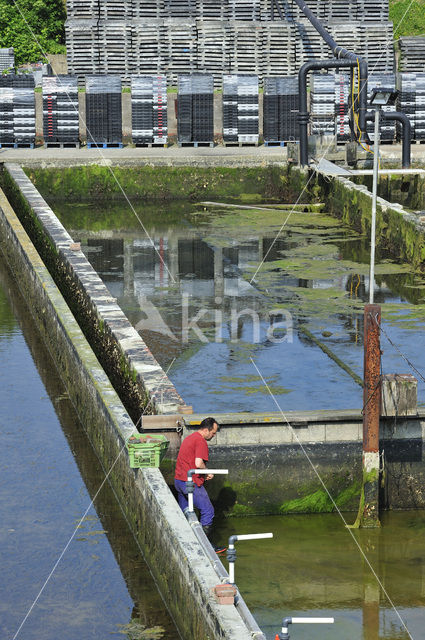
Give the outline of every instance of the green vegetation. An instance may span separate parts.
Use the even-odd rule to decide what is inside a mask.
[[[63,0],[0,0],[0,47],[13,47],[15,51],[15,64],[20,65],[28,62],[33,63],[46,58],[45,54],[50,53],[54,54],[65,53],[64,23],[66,16]]]
[[[401,36],[408,36],[425,35],[425,0],[417,0],[413,2],[410,0],[390,0],[390,19],[394,24],[394,33],[395,39]]]

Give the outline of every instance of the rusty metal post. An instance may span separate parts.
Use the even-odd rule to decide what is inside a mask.
[[[379,469],[380,465],[379,442],[379,430],[381,395],[380,364],[381,355],[380,346],[380,333],[381,309],[379,305],[366,303],[364,311],[364,382],[363,405],[363,445],[362,468],[362,488],[358,516],[354,526],[361,527],[379,527]]]

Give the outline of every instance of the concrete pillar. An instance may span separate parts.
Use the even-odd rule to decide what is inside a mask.
[[[223,250],[220,246],[214,249],[214,292],[215,298],[219,298],[223,299],[224,293],[224,278],[223,255]]]
[[[168,268],[170,272],[173,283],[177,284],[179,281],[178,251],[178,237],[176,234],[175,230],[169,229],[167,233],[168,239]]]
[[[168,136],[177,136],[177,126],[176,109],[177,93],[167,93],[167,107],[168,129]]]
[[[86,105],[85,96],[86,96],[85,92],[78,92],[79,116],[79,133],[81,141],[87,141],[86,122]]]
[[[134,273],[133,248],[133,244],[131,240],[129,241],[124,241],[124,263],[123,267],[124,273],[124,296],[134,296]]]
[[[128,144],[132,142],[132,114],[131,97],[131,93],[125,91],[122,95],[122,129],[123,143]]]
[[[37,142],[42,139],[44,142],[43,121],[43,97],[41,91],[37,90],[34,95],[35,95],[35,132]]]

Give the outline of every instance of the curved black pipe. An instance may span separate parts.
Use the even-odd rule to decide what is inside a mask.
[[[366,131],[367,93],[368,68],[366,60],[360,56],[339,46],[306,4],[303,0],[294,0],[300,9],[330,48],[334,56],[340,60],[344,60],[348,63],[344,66],[358,67],[359,73],[359,91],[352,107],[354,110],[357,106],[358,112],[358,127],[361,135],[364,134],[366,142],[368,138]],[[308,156],[307,148],[306,146],[303,154],[303,144],[300,137],[300,155],[301,164],[308,165],[308,157],[303,164],[301,156]],[[301,127],[307,127],[308,119],[305,123],[305,114],[301,115],[301,104],[299,121],[300,123],[300,135],[301,133]],[[321,66],[312,68],[331,68],[323,63],[327,61],[321,61]],[[335,68],[339,68],[345,65],[340,65]]]
[[[307,109],[307,74],[314,69],[340,68],[345,67],[353,67],[357,66],[357,61],[349,60],[338,60],[333,59],[329,60],[309,60],[300,68],[298,76],[299,94],[299,115],[300,155],[300,162],[301,166],[308,166],[308,131],[309,113]]]
[[[358,125],[361,133],[365,133],[365,118],[367,110],[367,88],[368,70],[367,61],[362,57],[338,45],[322,24],[306,4],[303,0],[295,0],[296,3],[315,29],[317,30],[331,50],[333,54],[336,58],[352,61],[356,64],[351,66],[358,66],[359,72],[359,84],[358,107],[359,114]]]
[[[407,114],[400,112],[386,112],[381,109],[380,115],[383,120],[390,120],[399,121],[402,125],[402,168],[410,168],[411,164],[411,124]],[[375,117],[374,114],[366,114],[366,121],[373,121]]]

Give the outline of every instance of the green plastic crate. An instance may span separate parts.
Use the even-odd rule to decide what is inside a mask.
[[[130,467],[133,468],[159,467],[161,461],[168,447],[169,443],[165,436],[158,434],[150,434],[144,433],[142,434],[137,432],[132,435],[127,442],[127,448],[129,453]],[[141,442],[141,437],[144,441]]]

